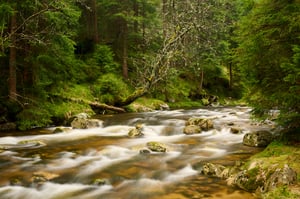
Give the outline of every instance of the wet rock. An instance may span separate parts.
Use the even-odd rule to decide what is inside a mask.
[[[152,150],[150,151],[159,152],[166,152],[167,149],[164,144],[157,142],[148,142],[146,145],[148,149]]]
[[[22,186],[25,184],[22,182],[23,181],[18,178],[12,178],[14,179],[10,179],[10,185],[13,186]]]
[[[202,168],[201,174],[202,172],[202,174],[216,177],[220,177],[220,178],[222,177],[222,173],[225,169],[226,167],[222,165],[209,163],[205,163]]]
[[[145,134],[142,133],[142,128],[143,128],[142,124],[137,124],[134,129],[130,129],[128,133],[128,135],[130,138],[134,138],[141,137]]]
[[[241,134],[242,133],[242,129],[237,127],[231,127],[230,130],[231,133],[234,134]]]
[[[257,147],[264,147],[271,143],[273,139],[273,135],[268,131],[255,131],[257,132],[253,132],[245,134],[245,135],[243,139],[243,144],[248,146]]]
[[[188,135],[197,134],[201,133],[202,132],[201,127],[200,127],[196,125],[189,125],[185,127],[184,128],[183,133]]]
[[[72,128],[75,129],[85,129],[101,127],[103,126],[103,121],[96,119],[91,119],[79,118],[75,118],[71,123]]]
[[[170,109],[168,104],[161,104],[159,105],[160,109],[161,110],[169,110]]]
[[[41,171],[36,171],[38,172],[34,172],[33,175],[34,176],[39,176],[44,178],[48,181],[55,178],[59,177],[59,175],[51,172]]]
[[[235,124],[232,122],[227,123],[228,126],[233,126]]]
[[[53,131],[52,133],[54,134],[59,133],[65,133],[69,131],[70,129],[69,128],[61,127],[56,127]]]
[[[255,169],[249,170],[245,170],[241,171],[234,176],[233,184],[238,187],[244,190],[251,192],[253,192],[258,188],[263,185],[263,181],[257,178],[259,171],[256,167]]]
[[[142,154],[150,154],[151,152],[151,150],[150,150],[146,148],[147,149],[142,149],[139,151],[141,155]]]
[[[211,119],[203,118],[191,118],[186,122],[186,126],[192,125],[196,125],[200,127],[201,129],[205,131],[209,130],[213,128],[213,121]]]
[[[106,180],[101,178],[99,178],[95,179],[92,183],[94,185],[101,186],[107,184]]]
[[[16,144],[21,145],[25,145],[27,146],[26,147],[44,146],[47,144],[40,140],[24,140],[19,142]],[[26,146],[23,146],[21,147],[25,147]]]
[[[49,181],[47,178],[41,175],[34,175],[30,180],[34,186],[39,186],[43,184],[48,181]]]

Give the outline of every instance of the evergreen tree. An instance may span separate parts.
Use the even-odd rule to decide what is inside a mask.
[[[300,108],[299,88],[300,82],[299,48],[300,42],[300,4],[298,0],[261,0],[254,4],[252,10],[241,20],[237,34],[238,36],[237,41],[239,45],[236,51],[236,58],[244,77],[243,80],[248,91],[247,96],[248,100],[255,108],[255,112],[261,115],[268,113],[272,109],[279,109],[281,112],[281,122],[287,127],[294,129],[299,128]]]

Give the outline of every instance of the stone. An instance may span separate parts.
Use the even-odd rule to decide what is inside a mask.
[[[54,129],[53,132],[54,134],[59,133],[63,133],[64,131],[64,129],[60,127],[58,127]]]
[[[297,173],[291,168],[287,165],[285,164],[283,168],[277,168],[270,176],[266,181],[264,185],[264,191],[270,191],[280,186],[289,185],[295,183],[297,180]]]
[[[225,169],[226,167],[222,165],[209,163],[205,163],[202,168],[201,174],[202,172],[202,174],[216,177],[220,177],[220,178],[222,177],[222,173]]]
[[[185,127],[184,126],[183,133],[189,135],[195,134],[198,134],[202,132],[201,127],[200,127],[196,125],[189,125]]]
[[[107,184],[105,179],[99,178],[98,178],[94,180],[92,184],[95,185],[99,186]]]
[[[75,129],[85,129],[101,127],[103,126],[103,121],[96,119],[91,119],[79,118],[75,118],[71,123],[72,128]]]
[[[230,130],[231,133],[234,134],[241,134],[242,133],[242,129],[241,129],[237,127],[231,127]]]
[[[130,138],[134,138],[141,137],[145,134],[142,133],[143,125],[141,124],[136,124],[135,128],[129,130],[128,135]]]
[[[164,144],[157,142],[148,142],[146,145],[148,149],[152,150],[150,151],[159,152],[166,152],[167,149]]]
[[[212,129],[214,125],[213,126],[213,121],[211,119],[203,118],[191,118],[186,122],[186,126],[192,125],[196,125],[200,127],[202,130],[206,131]]]
[[[147,149],[142,149],[139,151],[141,155],[142,154],[150,154],[152,152],[150,150],[146,148]]]
[[[161,110],[169,110],[170,108],[168,104],[161,104],[159,105],[160,109]]]
[[[130,129],[128,133],[128,136],[132,138],[141,137],[144,135],[141,131],[142,130],[140,130],[136,128],[132,128],[134,129]]]
[[[256,147],[264,147],[271,143],[273,140],[273,135],[268,131],[255,131],[257,132],[252,132],[245,134],[245,136],[243,138],[243,144],[247,146]]]

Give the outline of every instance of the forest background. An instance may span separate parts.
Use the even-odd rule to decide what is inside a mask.
[[[90,114],[101,113],[105,110],[117,112],[132,111],[131,103],[143,97],[167,102],[171,107],[208,105],[212,100],[218,99],[221,103],[229,99],[242,99],[254,108],[254,113],[261,118],[268,116],[271,110],[281,110],[277,121],[289,132],[299,132],[300,102],[300,0],[120,0],[20,0],[10,1],[0,0],[0,116],[0,123],[15,122],[20,130],[59,124],[72,115],[85,111]]]

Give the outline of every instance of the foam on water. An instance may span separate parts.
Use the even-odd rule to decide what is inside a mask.
[[[197,173],[198,175],[198,171],[194,170],[191,166],[189,163],[187,166],[173,173],[167,174],[169,175],[162,180],[163,182],[174,183],[175,183],[184,179],[185,178],[196,175]]]
[[[82,198],[86,199],[91,198],[95,198],[95,196],[99,196],[108,191],[112,189],[112,185],[106,185],[98,187],[98,186],[87,185],[77,184],[59,184],[47,182],[47,183],[43,184],[39,189],[29,188],[18,186],[12,186],[0,187],[0,193],[1,199],[51,199],[62,198],[60,199],[67,198],[69,199]]]

